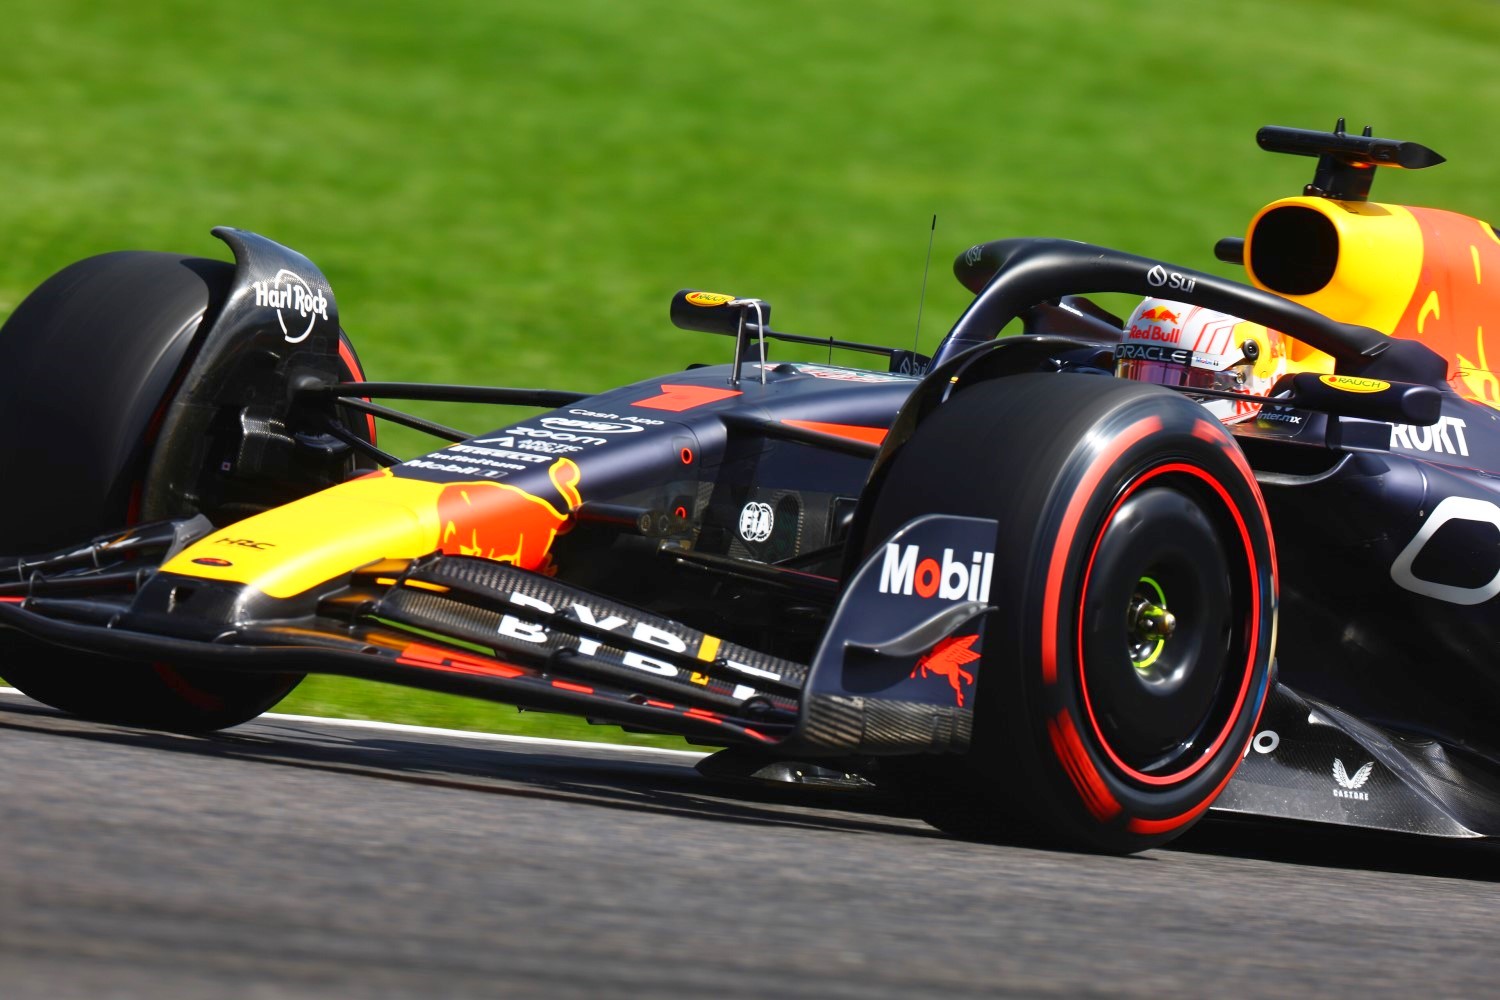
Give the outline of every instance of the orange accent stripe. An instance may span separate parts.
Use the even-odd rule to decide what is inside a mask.
[[[698,385],[661,384],[659,395],[630,403],[632,407],[672,412],[681,412],[711,403],[738,396],[743,393],[738,390],[730,390]]]
[[[446,649],[418,643],[411,643],[402,649],[402,657],[420,661],[429,661],[433,663],[442,663],[453,655],[453,651]]]
[[[886,428],[811,421],[786,419],[781,423],[802,429],[877,445],[883,442],[888,432]]]
[[[650,707],[675,710],[678,707],[674,704],[652,699],[646,699],[645,704]]]
[[[396,661],[401,664],[458,673],[514,678],[525,675],[525,670],[503,662],[484,660],[441,648],[413,642],[405,647]]]
[[[0,603],[22,603],[27,599],[23,597],[0,597]]]
[[[551,683],[553,687],[572,692],[586,694],[595,694],[594,689],[590,687],[571,683],[559,680],[553,680]]]
[[[703,719],[716,722],[720,722],[720,717],[715,713],[709,711],[696,708],[692,708],[685,711],[685,715],[695,718]]]
[[[463,660],[444,663],[439,663],[428,660],[399,657],[396,662],[400,664],[455,673],[483,676],[493,676],[509,679],[523,676],[524,671],[505,664],[487,664],[469,660]]]

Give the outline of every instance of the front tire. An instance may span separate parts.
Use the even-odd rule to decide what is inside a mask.
[[[160,420],[192,355],[192,342],[212,321],[232,285],[235,267],[225,262],[154,252],[119,252],[81,260],[48,279],[19,306],[0,330],[0,468],[26,488],[0,491],[0,553],[37,553],[81,542],[135,522],[147,482],[151,449]],[[301,681],[302,673],[229,673],[183,664],[123,660],[52,646],[11,630],[0,630],[0,676],[29,696],[68,713],[103,722],[189,732],[211,731],[248,721],[275,705]],[[348,344],[343,373],[350,380],[363,379]]]
[[[888,464],[871,514],[867,543],[877,543],[911,517],[934,512],[992,517],[1000,524],[972,747],[956,765],[942,758],[891,763],[927,819],[962,836],[1039,838],[1054,844],[1111,852],[1137,851],[1166,842],[1196,823],[1230,779],[1255,728],[1270,676],[1276,600],[1271,531],[1255,480],[1231,436],[1202,406],[1159,387],[1089,375],[1020,375],[964,388],[932,414]]]

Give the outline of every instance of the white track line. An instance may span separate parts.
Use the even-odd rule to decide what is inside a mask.
[[[307,722],[339,727],[366,729],[416,735],[450,737],[486,742],[497,742],[526,745],[584,749],[625,753],[643,753],[699,759],[709,755],[703,752],[677,750],[665,748],[488,733],[391,723],[378,721],[272,713],[266,713],[257,720],[288,722]],[[0,695],[22,695],[18,689],[0,686]]]
[[[641,752],[702,759],[707,753],[655,747],[523,736],[508,734],[496,734],[374,721],[271,713],[259,716],[260,720],[304,722],[414,734],[463,738],[484,741],[512,743],[541,746],[571,747],[595,750]]]

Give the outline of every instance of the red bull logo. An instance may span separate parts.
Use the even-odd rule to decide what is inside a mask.
[[[1174,344],[1180,343],[1183,336],[1180,313],[1158,300],[1157,304],[1148,304],[1152,301],[1143,302],[1141,311],[1133,315],[1127,329],[1127,340],[1136,341],[1150,341]]]
[[[572,510],[582,503],[578,487],[581,475],[578,465],[569,458],[560,458],[548,468],[549,479],[563,501],[561,509],[548,500],[513,485],[488,481],[454,483],[444,487],[437,500],[441,525],[438,549],[447,554],[474,556],[512,564],[524,569],[547,571],[550,567],[550,548],[556,536],[566,530]]]
[[[911,678],[926,677],[930,674],[947,678],[955,693],[958,707],[963,707],[965,703],[964,685],[973,686],[975,678],[973,674],[962,667],[981,658],[972,648],[979,638],[978,633],[966,636],[943,639],[925,656],[919,659],[911,674]]]
[[[1181,330],[1175,327],[1164,327],[1158,324],[1135,324],[1129,328],[1129,339],[1136,341],[1156,341],[1177,344],[1181,339]]]

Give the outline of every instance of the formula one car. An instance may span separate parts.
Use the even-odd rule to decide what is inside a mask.
[[[557,711],[722,746],[720,772],[860,775],[897,791],[940,828],[966,836],[1031,838],[1104,851],[1136,851],[1177,837],[1210,809],[1462,838],[1500,834],[1496,597],[1500,595],[1500,379],[1487,368],[1483,325],[1500,304],[1500,236],[1465,215],[1369,202],[1375,167],[1426,168],[1442,158],[1416,143],[1328,133],[1265,127],[1262,148],[1318,157],[1314,183],[1256,213],[1244,238],[1220,241],[1218,256],[1243,264],[1252,285],[1113,250],[1053,239],[1000,239],[962,252],[954,272],[976,297],[932,356],[773,330],[765,301],[699,291],[677,292],[669,310],[677,326],[730,337],[733,358],[598,393],[365,382],[326,279],[308,259],[251,232],[217,228],[235,263],[145,252],[110,253],[68,266],[26,298],[0,332],[0,553],[0,574],[0,676],[57,709],[120,724],[201,732],[244,722],[272,706],[310,670],[370,678]],[[474,436],[399,412],[372,399],[462,400],[537,407],[538,415]],[[886,356],[885,371],[768,360],[771,341],[800,341]],[[378,447],[374,418],[394,420],[452,442],[405,462]],[[1078,294],[1119,291],[1149,297],[1127,324]]]

